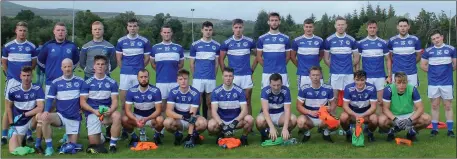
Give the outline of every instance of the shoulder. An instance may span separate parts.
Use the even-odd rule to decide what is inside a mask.
[[[106,77],[106,80],[112,84],[115,84],[117,82],[115,80],[110,77]]]
[[[153,48],[158,47],[162,45],[161,41],[160,43],[155,44],[152,46]]]
[[[85,81],[86,84],[90,84],[94,79],[94,77],[91,77],[86,80]]]
[[[356,41],[355,38],[348,34],[346,34],[346,37],[352,41]]]
[[[433,45],[425,49],[425,52],[427,52],[431,51],[434,47]]]
[[[244,39],[248,41],[251,42],[255,41],[251,38],[246,36],[243,36],[243,40]]]
[[[201,41],[202,40],[198,40],[194,42],[193,41],[192,46],[194,46],[200,43]]]
[[[127,39],[127,36],[124,36],[120,38],[119,37],[118,42],[121,42]]]
[[[212,91],[216,93],[216,94],[221,92],[223,89],[223,85],[219,85],[221,86],[216,87],[214,91]]]
[[[378,41],[382,42],[383,44],[387,44],[387,41],[381,38],[378,38]]]
[[[191,86],[190,87],[189,93],[193,96],[197,96],[199,93],[199,91],[195,88]],[[179,90],[178,91],[179,87],[179,85],[177,88],[178,92]]]
[[[363,43],[369,39],[366,38],[364,38],[359,41],[357,42],[359,43]]]
[[[86,43],[82,46],[82,49],[85,49],[90,47],[95,44],[93,42],[92,40]]]
[[[15,40],[14,40],[12,41],[11,41],[5,44],[4,46],[7,47],[11,46],[12,44],[16,44]]]
[[[34,84],[32,84],[32,89],[36,91],[41,89],[42,88],[38,85]]]
[[[172,43],[173,46],[176,46],[182,48],[182,45],[176,43]]]
[[[285,34],[281,33],[280,34],[280,35],[288,39],[289,39],[289,36]]]
[[[268,33],[266,33],[262,35],[258,38],[261,39],[265,38],[271,34]]]
[[[320,41],[324,41],[323,40],[320,36],[314,35],[314,39],[316,39]]]
[[[453,46],[445,44],[444,47],[449,49],[453,51],[456,49],[453,47]]]
[[[326,84],[322,84],[322,86],[323,88],[332,90],[333,89],[331,85]]]
[[[146,43],[150,42],[149,41],[148,39],[140,35],[138,35],[138,39]]]
[[[85,80],[83,78],[78,76],[74,76],[74,79],[78,81],[83,82]]]
[[[152,93],[157,93],[161,91],[156,87],[157,86],[151,85],[150,86],[148,90],[149,91],[154,92]]]
[[[229,38],[223,42],[225,43],[223,44],[227,44],[226,45],[230,43],[233,39],[231,36],[230,38]]]
[[[240,93],[244,93],[243,89],[240,87],[236,85],[233,85],[233,89],[237,92]]]
[[[326,38],[327,41],[329,41],[335,38],[336,36],[337,35],[333,34]]]
[[[53,80],[52,83],[53,84],[57,83],[58,81],[62,80],[62,76],[60,77],[59,77]]]
[[[297,37],[293,40],[295,41],[298,41],[304,38],[304,36],[302,35]]]
[[[282,86],[281,88],[281,92],[284,94],[290,94],[289,91],[290,93],[290,89],[286,86]]]
[[[139,91],[137,86],[139,86],[137,85],[135,86],[134,86],[128,90],[128,92],[135,93]]]
[[[114,47],[114,45],[113,45],[108,41],[104,40],[103,43],[105,46],[110,47]]]
[[[30,46],[34,49],[37,47],[31,42],[29,41],[26,41],[26,44]]]
[[[302,90],[303,91],[309,88],[311,88],[311,85],[310,84],[306,84],[302,86],[301,85],[300,90]]]
[[[13,93],[21,90],[21,86],[19,85],[12,87],[9,91],[9,93]]]
[[[355,83],[351,83],[345,86],[345,90],[349,90],[347,91],[352,92],[356,90]],[[368,86],[368,82],[366,86],[367,88]]]
[[[388,40],[393,41],[399,38],[398,35],[396,35],[392,37]]]
[[[420,39],[416,36],[414,35],[409,35],[408,39],[409,38],[416,40],[416,41]]]
[[[366,83],[366,89],[371,92],[376,91],[375,87],[376,86],[370,83]]]
[[[216,45],[220,46],[220,43],[213,39],[214,40],[210,41]]]

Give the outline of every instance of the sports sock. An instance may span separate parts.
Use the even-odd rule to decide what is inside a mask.
[[[116,146],[118,138],[111,137],[110,144],[110,146]]]
[[[305,130],[304,136],[305,135],[306,136],[310,136],[310,131],[309,130]]]
[[[130,134],[132,138],[138,138],[138,137],[135,132],[133,132]]]
[[[4,129],[3,131],[2,129],[2,137],[7,137],[8,133],[8,129]]]
[[[446,124],[447,124],[448,131],[453,131],[453,128],[454,124],[453,120],[447,120]]]
[[[36,138],[35,147],[41,147],[41,138]]]
[[[438,130],[438,121],[436,120],[432,120],[431,124],[432,122],[432,130]]]
[[[32,130],[28,129],[26,133],[26,137],[28,138],[32,136]]]
[[[45,139],[46,145],[48,147],[52,148],[53,147],[52,143],[52,139]]]

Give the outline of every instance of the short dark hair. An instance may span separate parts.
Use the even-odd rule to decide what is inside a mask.
[[[336,17],[335,22],[339,20],[344,20],[345,21],[347,20],[343,17],[340,16]]]
[[[240,24],[243,25],[244,23],[242,19],[237,18],[237,19],[232,20],[232,26],[236,24]]]
[[[177,76],[178,77],[184,75],[185,75],[189,76],[190,74],[190,72],[188,70],[184,69],[180,69],[179,71],[178,69]]]
[[[366,79],[367,75],[366,77],[366,72],[362,70],[357,70],[359,71],[354,72],[354,79],[358,79],[363,78],[361,79]]]
[[[147,69],[143,68],[138,71],[138,76],[139,74],[139,72],[147,72],[149,77],[149,71]]]
[[[394,77],[395,81],[405,82],[408,83],[408,79],[407,81],[408,78],[406,73],[401,71],[397,72],[394,74],[395,79]]]
[[[316,70],[314,71],[319,71],[322,75],[322,68],[318,66],[313,66],[309,69],[309,73],[311,73],[311,71]]]
[[[270,83],[272,81],[276,81],[281,80],[282,83],[282,77],[279,73],[276,73],[272,74],[269,78]]]
[[[160,31],[162,31],[162,29],[167,28],[168,28],[172,31],[170,32],[173,32],[173,30],[171,26],[167,24],[166,24],[162,26]]]
[[[304,24],[314,24],[314,20],[309,18],[304,20]]]
[[[279,14],[280,13],[275,12],[271,12],[270,14],[269,12],[268,19],[270,19],[270,17],[278,17],[279,21],[281,18]]]
[[[369,20],[367,23],[367,25],[373,24],[377,24],[376,20]]]
[[[210,21],[206,21],[202,23],[202,29],[205,27],[212,27],[213,29],[213,25]]]
[[[94,63],[99,60],[103,60],[105,63],[106,64],[108,60],[109,59],[105,56],[101,55],[96,55],[94,58]]]
[[[397,23],[397,25],[401,22],[406,22],[409,26],[409,20],[406,18],[400,18]]]
[[[436,34],[443,35],[440,30],[436,29],[434,30],[432,30],[431,34],[430,32],[430,37]]]
[[[234,69],[230,67],[226,67],[223,69],[223,73],[224,72],[234,73]]]
[[[31,66],[24,66],[21,68],[21,72],[32,73],[33,70]]]
[[[127,23],[138,23],[138,20],[136,18],[132,18],[128,20]]]

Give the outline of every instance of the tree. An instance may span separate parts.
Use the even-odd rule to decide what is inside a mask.
[[[392,5],[390,3],[388,12],[387,17],[387,18],[391,18],[395,16],[395,11]]]
[[[254,31],[254,39],[258,39],[258,37],[269,31],[269,27],[267,22],[268,20],[268,13],[266,11],[262,10],[258,13],[258,14],[257,18],[255,22]]]
[[[367,18],[368,20],[376,18],[375,17],[375,11],[373,9],[371,4],[368,4],[367,6],[366,15],[367,13]]]
[[[376,7],[375,14],[375,18],[373,18],[377,21],[381,21],[382,19],[382,10],[378,4]]]
[[[353,10],[352,16],[351,16],[352,18],[350,23],[352,24],[348,26],[348,33],[351,35],[356,35],[359,29],[363,23],[360,20],[358,16],[357,10]]]
[[[425,46],[428,40],[424,40],[426,39],[429,39],[429,35],[431,30],[437,29],[439,27],[439,23],[437,21],[436,15],[432,12],[428,12],[423,9],[421,9],[421,11],[414,22],[415,26],[416,26],[417,30],[416,36],[420,39],[421,39],[422,46]]]
[[[368,20],[367,13],[366,15],[365,9],[363,6],[361,9],[359,18],[362,23],[366,23]]]
[[[312,13],[310,17],[308,17],[314,21],[316,21],[316,18],[314,14]]]
[[[328,37],[331,33],[329,27],[332,27],[330,23],[330,20],[327,14],[328,13],[324,13],[324,14],[321,19],[320,22],[320,26],[315,28],[317,28],[317,30],[315,30],[320,32],[320,35],[323,39],[324,38]]]
[[[31,20],[35,17],[35,13],[30,10],[22,10],[16,15],[15,19],[22,21],[26,21],[26,22]]]

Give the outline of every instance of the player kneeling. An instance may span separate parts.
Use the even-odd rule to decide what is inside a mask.
[[[365,82],[367,78],[365,71],[359,70],[354,73],[354,80],[355,82],[345,86],[344,93],[344,102],[343,106],[344,112],[342,112],[340,118],[340,122],[341,126],[346,133],[346,141],[351,143],[352,139],[352,132],[350,128],[350,124],[354,124],[358,118],[364,118],[365,123],[368,124],[368,128],[366,128],[368,133],[368,140],[371,142],[375,141],[373,133],[377,129],[378,118],[376,114],[377,95],[376,88],[373,84]]]
[[[233,85],[234,74],[233,76],[234,69],[227,67],[223,71],[223,84],[215,89],[211,95],[212,103],[211,111],[212,115],[212,119],[208,123],[208,130],[211,135],[218,135],[218,139],[225,137],[229,137],[234,135],[235,129],[239,129],[243,128],[244,130],[243,134],[240,139],[242,145],[248,145],[247,136],[251,130],[253,125],[253,117],[248,114],[246,99],[245,94],[242,88],[234,84]]]
[[[292,114],[290,109],[291,101],[290,91],[288,87],[282,85],[282,76],[276,73],[271,75],[269,79],[270,83],[267,87],[263,88],[261,94],[261,100],[262,108],[261,113],[257,116],[256,123],[257,128],[260,132],[262,134],[261,139],[263,143],[269,136],[272,141],[276,140],[278,131],[277,133],[276,127],[282,127],[281,136],[284,140],[288,140],[290,136],[290,133],[296,125],[296,115]]]
[[[117,150],[116,145],[120,135],[121,125],[121,114],[117,111],[118,103],[118,86],[115,80],[109,77],[105,73],[107,60],[106,56],[98,55],[94,57],[94,68],[95,72],[94,76],[85,81],[81,90],[80,99],[80,103],[83,110],[85,110],[86,120],[89,142],[89,144],[101,144],[101,138],[100,136],[102,124],[106,124],[111,125],[111,131],[110,146],[109,148],[110,152],[115,153]],[[110,108],[102,114],[98,111],[101,106],[106,106]]]
[[[156,132],[153,139],[156,144],[161,144],[160,132],[163,128],[163,123],[164,119],[161,115],[161,92],[158,88],[154,86],[149,84],[149,73],[147,69],[142,69],[138,72],[137,77],[139,85],[134,86],[128,90],[126,95],[125,112],[125,116],[122,117],[122,123],[123,127],[127,132],[131,134],[132,138],[129,145],[132,146],[134,142],[139,142],[137,135],[133,131],[135,127],[143,129],[139,132],[144,134],[144,126],[148,126],[156,130]],[[141,138],[141,141],[145,141],[146,139]],[[132,113],[132,111],[132,104],[134,109]]]
[[[310,138],[311,134],[309,130],[316,126],[324,130],[323,135],[323,139],[329,142],[334,143],[330,136],[330,132],[335,130],[339,127],[330,127],[319,119],[318,112],[321,106],[324,106],[330,104],[330,110],[335,109],[336,105],[334,104],[333,100],[335,100],[333,93],[332,87],[329,85],[321,83],[322,70],[319,66],[314,66],[310,68],[309,77],[311,80],[311,85],[306,85],[300,88],[298,93],[297,104],[296,102],[297,111],[301,113],[297,120],[297,125],[299,129],[299,133],[304,132],[302,142],[307,142]]]
[[[416,141],[416,132],[426,127],[431,123],[431,118],[429,114],[424,113],[424,107],[421,101],[420,95],[416,87],[408,83],[407,75],[403,72],[396,72],[395,75],[395,84],[390,84],[384,89],[383,98],[384,103],[382,109],[383,107],[383,114],[379,116],[379,127],[385,129],[389,129],[387,139],[387,141],[392,141],[395,137],[394,133],[399,131],[404,130],[408,131],[406,137],[408,140]]]
[[[189,71],[182,69],[177,72],[177,82],[179,86],[172,89],[169,94],[167,101],[167,108],[166,113],[167,117],[164,122],[165,129],[170,132],[174,134],[175,138],[174,145],[181,145],[183,136],[182,131],[187,130],[188,134],[186,138],[184,139],[186,148],[194,147],[196,143],[200,143],[200,139],[199,134],[206,130],[207,124],[207,120],[203,117],[198,115],[198,110],[200,103],[200,93],[197,89],[193,87],[188,84],[189,78]]]

